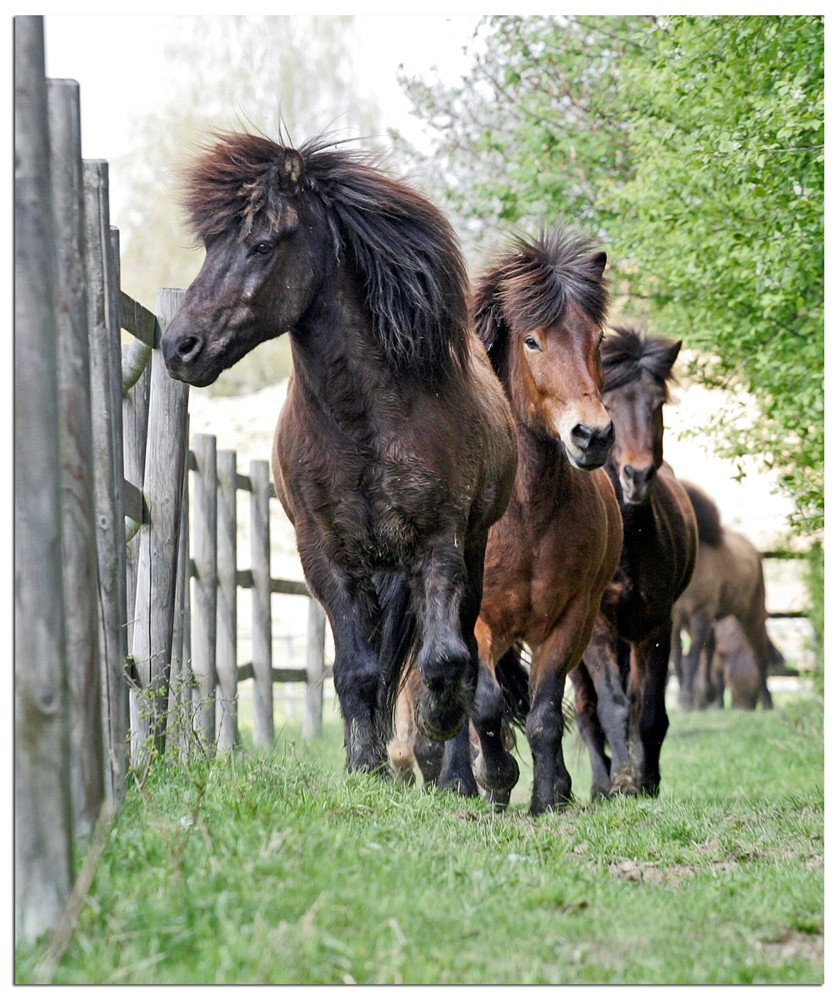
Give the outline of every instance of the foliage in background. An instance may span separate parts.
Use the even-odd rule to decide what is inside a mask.
[[[756,456],[774,468],[796,506],[795,529],[819,538],[823,523],[823,17],[486,17],[474,41],[472,71],[457,88],[411,79],[403,84],[433,137],[435,178],[465,233],[474,233],[476,246],[496,240],[500,228],[531,228],[561,216],[606,239],[625,313],[646,320],[656,332],[682,339],[693,360],[693,374],[706,385],[747,391],[758,404],[759,418],[733,435],[730,412],[722,415],[716,430],[720,452],[731,457]]]

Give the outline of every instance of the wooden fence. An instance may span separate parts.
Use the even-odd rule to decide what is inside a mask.
[[[74,81],[45,79],[43,18],[25,15],[14,19],[15,43],[15,877],[16,941],[31,941],[57,925],[72,896],[74,842],[114,815],[130,775],[143,767],[154,748],[192,743],[209,752],[238,745],[237,686],[245,678],[254,678],[254,739],[262,745],[273,741],[275,681],[307,682],[305,736],[320,730],[325,630],[324,616],[301,582],[275,580],[270,575],[269,504],[273,501],[267,462],[252,462],[247,477],[237,471],[235,454],[216,450],[214,438],[199,436],[188,450],[188,387],[169,378],[157,345],[183,293],[163,289],[154,314],[120,292],[118,232],[110,226],[107,163],[81,159],[79,87]],[[297,594],[307,603],[307,663],[297,668],[279,668],[272,662],[271,593]],[[249,587],[252,597],[252,658],[238,662],[236,593]],[[236,544],[237,497],[249,494],[252,568],[238,570]]]

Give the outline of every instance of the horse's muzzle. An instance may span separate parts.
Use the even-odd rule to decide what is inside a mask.
[[[610,422],[602,427],[594,427],[581,423],[577,424],[572,430],[571,435],[572,450],[567,448],[567,453],[575,466],[585,471],[590,471],[603,466],[608,458],[615,439],[614,423]]]

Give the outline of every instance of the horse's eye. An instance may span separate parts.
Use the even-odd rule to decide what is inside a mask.
[[[268,241],[260,241],[253,248],[255,253],[263,255],[269,254],[273,249],[273,244]]]
[[[529,335],[524,338],[524,343],[526,348],[531,351],[540,351],[541,349],[540,345],[537,339],[533,335]]]

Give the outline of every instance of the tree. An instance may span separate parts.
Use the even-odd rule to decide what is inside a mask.
[[[494,221],[528,226],[559,215],[599,233],[611,243],[610,258],[628,298],[623,310],[647,319],[657,332],[681,338],[694,359],[693,374],[706,384],[748,391],[761,416],[734,436],[723,417],[717,430],[720,451],[731,456],[758,455],[777,470],[781,485],[796,503],[795,527],[819,534],[823,523],[823,17],[694,17],[490,18],[483,23],[482,42],[476,45],[472,75],[455,92],[407,81],[419,113],[443,129],[434,156],[465,191],[452,199],[453,209],[466,217],[465,227],[495,231]],[[464,114],[465,127],[455,139],[457,114]]]

